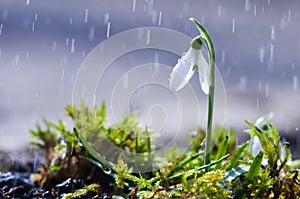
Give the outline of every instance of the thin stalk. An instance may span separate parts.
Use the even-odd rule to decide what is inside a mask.
[[[153,158],[151,152],[151,141],[149,135],[148,128],[146,125],[146,137],[147,135],[146,141],[147,145],[148,159],[148,166],[151,167],[152,167],[153,162]]]
[[[176,165],[168,174],[168,176],[170,176],[181,169],[184,166],[189,163],[193,160],[197,158],[198,157],[203,154],[203,151],[200,151],[195,154],[186,159],[185,159]]]
[[[207,30],[195,19],[194,18],[190,18],[191,21],[196,25],[199,30],[202,37],[205,42],[209,52],[209,56],[210,74],[209,88],[208,99],[208,110],[207,121],[206,132],[205,153],[204,164],[206,165],[210,163],[211,159],[212,141],[212,128],[213,118],[214,98],[215,78],[215,53],[212,41],[209,35]]]
[[[167,179],[168,181],[172,181],[180,179],[185,175],[190,173],[190,175],[197,173],[204,169],[206,169],[215,165],[221,162],[226,159],[229,155],[230,154],[228,154],[224,156],[218,160],[206,165],[201,166],[197,168],[186,171],[173,176],[168,177]]]

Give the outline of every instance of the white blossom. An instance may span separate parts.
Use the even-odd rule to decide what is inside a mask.
[[[178,91],[184,87],[188,82],[196,70],[199,72],[199,78],[200,84],[202,89],[205,94],[208,94],[209,90],[209,67],[204,57],[203,57],[201,49],[197,49],[190,47],[189,49],[182,57],[178,62],[173,69],[172,73],[170,75],[170,88],[174,91]]]

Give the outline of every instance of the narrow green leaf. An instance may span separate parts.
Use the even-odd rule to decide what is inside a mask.
[[[148,130],[148,128],[146,125],[146,139],[147,145],[148,159],[148,166],[151,167],[153,163],[153,158],[151,152],[151,142]]]
[[[231,169],[236,166],[237,163],[239,159],[240,159],[243,152],[248,146],[249,144],[249,142],[244,143],[242,146],[241,145],[235,153],[230,161],[230,163],[228,167],[228,170]]]
[[[254,159],[250,167],[249,171],[246,176],[245,180],[243,184],[245,185],[249,184],[249,182],[253,181],[256,176],[257,178],[260,169],[263,158],[263,153],[261,150],[259,153]]]
[[[74,127],[74,132],[78,139],[85,148],[95,159],[109,167],[114,167],[115,165],[113,163],[109,162],[106,160],[97,152],[95,150],[86,140],[80,133],[76,127]]]
[[[184,166],[201,155],[205,153],[202,151],[199,152],[180,162],[174,167],[173,168],[168,174],[168,176],[170,176],[178,171]]]
[[[216,156],[215,160],[217,160],[224,156],[227,152],[227,151],[229,144],[229,136],[226,136],[224,140],[222,141],[218,150]],[[216,164],[215,168],[218,169],[221,167],[222,163],[221,161],[220,163]]]
[[[101,105],[100,116],[103,118],[107,117],[106,116],[106,107],[104,101]]]
[[[113,170],[112,169],[108,169],[105,167],[99,162],[94,160],[94,159],[84,156],[82,156],[80,155],[79,157],[86,160],[90,162],[99,168],[105,173],[115,179],[117,178],[117,174],[113,172],[112,172]]]
[[[170,181],[177,180],[181,178],[185,175],[189,173],[191,174],[199,172],[204,169],[205,169],[209,168],[226,159],[229,155],[228,153],[227,155],[226,155],[218,160],[206,165],[201,166],[197,168],[186,171],[173,176],[168,177],[167,180]]]

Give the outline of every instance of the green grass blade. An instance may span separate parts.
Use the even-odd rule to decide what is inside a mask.
[[[206,165],[204,165],[200,167],[186,171],[187,172],[183,172],[173,176],[168,177],[167,179],[168,181],[172,181],[177,180],[182,178],[185,174],[190,173],[201,171],[201,170],[209,168],[226,159],[229,155],[228,153],[227,155],[226,155],[218,160]]]
[[[242,146],[241,145],[235,153],[230,161],[230,163],[228,167],[228,170],[234,168],[237,164],[238,161],[241,157],[244,150],[248,147],[249,143],[250,142],[248,142],[244,143]]]
[[[106,160],[97,152],[95,150],[86,140],[80,133],[76,127],[74,127],[74,132],[80,142],[90,154],[92,156],[97,160],[103,164],[104,164],[109,167],[114,167],[114,165],[110,162],[109,162]]]
[[[256,176],[257,178],[260,169],[263,158],[263,153],[261,150],[259,153],[254,159],[250,167],[245,179],[244,184],[243,182],[244,186],[250,184],[248,183],[253,181]]]
[[[184,166],[201,155],[205,153],[202,151],[199,152],[193,155],[188,158],[187,158],[180,162],[174,167],[172,169],[168,174],[168,176],[170,176],[178,171]]]
[[[218,150],[216,156],[215,160],[217,160],[224,156],[227,152],[227,151],[229,144],[229,136],[227,136],[226,135],[225,140],[222,141]],[[221,161],[220,163],[216,164],[215,168],[218,169],[221,167],[222,163]]]
[[[149,167],[153,166],[153,158],[151,152],[151,141],[148,130],[148,128],[146,125],[146,139],[147,145],[148,161],[148,165]]]
[[[113,170],[109,169],[108,169],[104,167],[103,166],[100,162],[94,160],[94,159],[84,156],[79,156],[79,157],[88,161],[95,165],[99,168],[106,174],[110,176],[115,179],[117,178],[117,174],[111,171]]]

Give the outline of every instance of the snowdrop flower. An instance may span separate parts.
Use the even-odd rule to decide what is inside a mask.
[[[201,87],[204,93],[207,94],[209,93],[209,66],[202,54],[202,43],[201,38],[198,37],[192,40],[191,46],[189,49],[182,57],[178,62],[173,69],[172,73],[170,75],[170,88],[174,91],[178,91],[184,87],[186,85],[193,75],[195,71],[198,71],[199,75],[199,79]]]
[[[252,136],[250,142],[250,151],[254,157],[255,156],[262,150],[262,147],[259,139],[258,136]],[[273,118],[274,114],[275,113],[271,112],[261,117],[256,120],[254,125],[258,128],[260,129],[267,125],[272,118]]]

